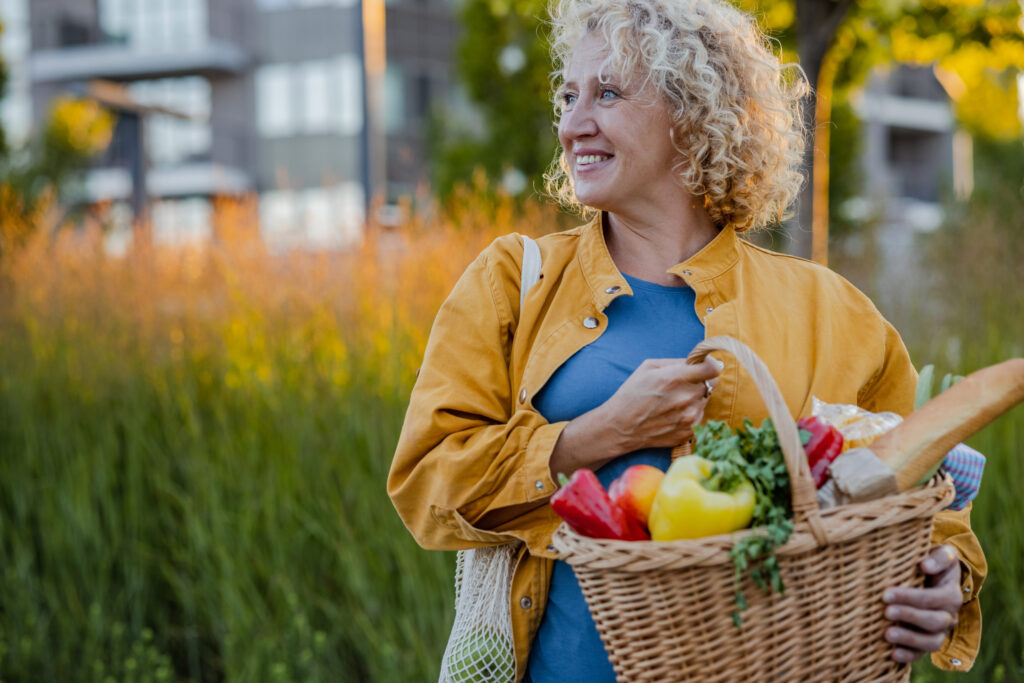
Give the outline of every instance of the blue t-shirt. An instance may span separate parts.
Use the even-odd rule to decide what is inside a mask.
[[[535,399],[534,404],[549,423],[570,420],[604,403],[644,360],[651,358],[684,358],[704,337],[704,328],[694,310],[695,294],[692,288],[663,286],[626,276],[634,295],[617,297],[604,311],[608,319],[607,329],[597,340],[581,349],[556,371]],[[534,683],[614,683],[615,675],[571,567],[562,561],[556,561],[542,623],[531,648],[526,681]],[[670,462],[670,448],[652,448],[629,453],[610,461],[595,473],[606,488],[630,465],[647,464],[666,470]]]

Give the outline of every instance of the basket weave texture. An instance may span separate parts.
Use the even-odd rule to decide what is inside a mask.
[[[776,426],[791,478],[795,529],[789,541],[776,552],[785,586],[785,594],[766,594],[745,576],[740,584],[749,604],[739,629],[733,623],[735,585],[733,563],[728,554],[737,539],[756,530],[693,540],[665,542],[633,542],[587,538],[562,523],[552,539],[561,559],[572,565],[619,682],[699,681],[703,683],[838,681],[908,681],[911,667],[891,660],[892,646],[884,640],[883,589],[897,585],[922,586],[923,579],[916,566],[929,550],[933,515],[951,502],[955,493],[948,477],[936,477],[927,486],[875,501],[820,510],[796,426],[768,369],[747,346],[730,337],[715,337],[698,344],[687,361],[700,362],[711,351],[729,351],[754,379]]]

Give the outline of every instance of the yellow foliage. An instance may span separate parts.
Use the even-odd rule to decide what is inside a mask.
[[[105,149],[110,142],[113,133],[114,121],[113,115],[93,100],[75,98],[68,96],[62,96],[57,98],[51,110],[48,126],[48,132],[57,139],[65,141],[70,148],[83,157],[89,157]]]
[[[765,32],[770,34],[788,29],[795,21],[795,4],[791,2],[765,2],[758,0],[734,0],[733,4],[756,17],[759,27]]]
[[[952,36],[946,33],[941,33],[926,37],[915,34],[914,20],[907,16],[895,26],[891,33],[893,56],[896,61],[909,63],[926,64],[942,59],[952,52],[955,44]]]
[[[995,38],[988,47],[975,42],[965,45],[939,62],[941,67],[956,74],[963,85],[962,93],[950,93],[956,97],[956,110],[958,118],[968,129],[999,139],[1008,139],[1019,137],[1022,132],[1019,109],[1016,75],[1024,66],[1024,46],[1018,40]]]

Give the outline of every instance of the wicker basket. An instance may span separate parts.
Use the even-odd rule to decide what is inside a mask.
[[[911,667],[891,660],[892,645],[884,641],[883,589],[895,585],[923,585],[917,566],[929,550],[933,515],[953,501],[954,490],[948,476],[937,477],[925,487],[867,503],[820,510],[797,430],[775,383],[763,362],[747,347],[729,336],[708,339],[696,347],[687,360],[699,363],[710,351],[729,351],[755,380],[777,429],[792,483],[795,529],[788,543],[777,551],[786,593],[766,594],[745,577],[741,585],[749,604],[739,629],[733,623],[735,575],[729,552],[736,539],[750,531],[695,540],[664,542],[632,542],[583,538],[563,523],[552,539],[561,559],[572,565],[619,681],[699,681],[703,683],[838,681],[906,681]]]

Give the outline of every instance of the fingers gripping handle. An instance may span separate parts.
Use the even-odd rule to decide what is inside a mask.
[[[767,408],[778,436],[790,477],[792,492],[792,505],[796,522],[807,521],[812,534],[820,545],[827,545],[827,538],[821,521],[815,486],[811,478],[804,450],[794,421],[777,385],[763,361],[747,346],[733,337],[723,335],[706,339],[693,348],[687,359],[687,363],[700,364],[712,351],[726,351],[733,355],[753,380]],[[690,444],[686,443],[676,447],[672,453],[673,459],[690,453]]]

